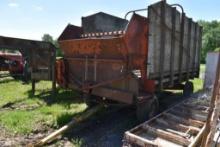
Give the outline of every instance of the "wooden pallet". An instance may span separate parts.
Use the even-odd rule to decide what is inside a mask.
[[[205,126],[205,122],[207,118],[209,107],[209,99],[198,99],[192,98],[184,101],[178,104],[162,113],[146,122],[143,123],[134,128],[129,131],[125,132],[124,141],[123,146],[135,146],[135,145],[147,147],[149,146],[170,147],[188,146],[192,147],[199,144],[198,143],[201,139]]]

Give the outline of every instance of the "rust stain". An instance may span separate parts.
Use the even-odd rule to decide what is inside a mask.
[[[60,46],[64,53],[65,57],[70,58],[79,58],[83,60],[77,61],[72,62],[68,61],[71,67],[68,71],[81,78],[78,78],[83,82],[85,71],[88,70],[88,76],[89,81],[92,81],[94,76],[97,76],[97,81],[102,83],[103,79],[107,80],[116,78],[120,76],[124,73],[131,73],[132,70],[137,70],[137,69],[141,71],[141,81],[145,83],[144,85],[150,85],[144,82],[148,82],[147,77],[147,71],[146,66],[148,47],[148,19],[139,15],[134,14],[131,19],[127,28],[120,36],[105,36],[113,33],[104,33],[107,35],[99,37],[92,35],[81,34],[81,38],[69,40],[59,40]],[[122,63],[106,62],[102,62],[96,63],[95,59],[115,60],[119,59],[125,61]],[[86,63],[86,58],[93,59],[95,61]],[[97,75],[94,75],[95,69]],[[94,32],[93,34],[98,34]],[[88,38],[84,37],[88,36]]]

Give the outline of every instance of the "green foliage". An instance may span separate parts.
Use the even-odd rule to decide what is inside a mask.
[[[220,22],[215,20],[216,21],[212,21],[210,22],[201,20],[197,22],[202,26],[203,26],[203,31],[202,44],[201,59],[201,63],[205,63],[205,60],[207,52],[211,51],[215,51],[216,49],[220,47]]]
[[[57,48],[56,55],[58,57],[62,57],[63,55],[63,54],[59,46],[57,39],[54,40],[52,36],[48,34],[44,34],[42,38],[42,41],[50,42],[51,43]]]
[[[218,51],[219,52],[220,51],[220,47],[217,48],[213,51]]]

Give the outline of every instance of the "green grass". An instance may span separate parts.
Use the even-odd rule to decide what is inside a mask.
[[[35,130],[39,124],[43,124],[52,127],[57,128],[61,126],[70,121],[73,117],[79,113],[84,111],[86,109],[86,105],[79,99],[80,95],[77,93],[70,90],[66,90],[60,89],[58,93],[55,97],[51,97],[49,90],[51,89],[51,82],[42,81],[36,84],[36,92],[35,96],[31,96],[31,84],[23,85],[20,81],[10,78],[6,78],[0,81],[0,108],[9,104],[19,109],[0,109],[0,125],[6,128],[9,132],[14,133],[23,134],[27,134]]]
[[[194,92],[196,92],[202,89],[203,87],[203,80],[199,78],[194,78],[196,79],[192,80],[194,87]]]
[[[21,111],[17,110],[19,111],[10,111],[2,112],[0,116],[0,121],[1,125],[2,125],[8,130],[13,133],[17,133],[24,134],[30,133],[34,127],[35,123],[39,118],[38,119],[39,115],[37,112],[33,111],[29,112],[25,111]]]
[[[205,73],[205,68],[206,70],[205,64],[200,64],[200,73]]]
[[[43,124],[47,125],[51,127],[57,128],[63,125],[68,122],[76,115],[82,112],[86,109],[86,105],[79,99],[80,95],[73,91],[69,90],[59,89],[58,95],[52,98],[49,91],[51,88],[51,82],[42,81],[36,84],[36,92],[35,96],[31,96],[31,84],[23,85],[20,81],[9,78],[5,78],[0,80],[0,108],[3,106],[11,103],[14,106],[18,106],[18,110],[11,109],[9,110],[0,110],[0,125],[5,127],[9,132],[21,134],[27,134],[35,130],[39,124]],[[197,78],[191,81],[194,83],[194,90],[195,92],[202,89],[203,83],[202,79]],[[205,65],[201,65],[200,70],[201,74],[205,72]],[[75,144],[80,144],[83,142],[80,140],[73,140],[72,142]],[[33,108],[34,109],[28,109]]]
[[[196,78],[193,80],[192,81],[194,85],[194,92],[198,92],[197,91],[202,89],[203,87],[203,79],[201,79],[201,77],[197,78]],[[205,64],[201,64],[200,67],[200,76],[206,74],[205,73],[205,68],[206,70]]]

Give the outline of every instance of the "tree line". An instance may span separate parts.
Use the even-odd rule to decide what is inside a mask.
[[[220,51],[220,21],[215,20],[213,21],[209,21],[199,20],[198,22],[203,28],[202,44],[201,55],[201,63],[205,63],[205,60],[207,52],[212,51]],[[56,38],[54,40],[52,36],[48,34],[44,34],[42,38],[43,41],[51,42],[53,44],[57,47],[57,56],[63,56],[61,49],[60,50],[59,45]]]
[[[212,51],[220,51],[220,21],[215,21],[217,20],[211,21],[207,21],[201,20],[197,22],[203,27],[203,30],[202,42],[201,57],[201,63],[205,63],[205,60],[207,52]]]

